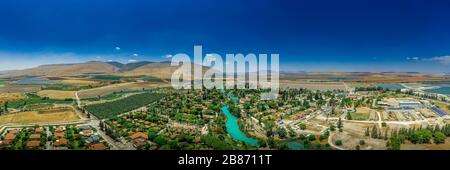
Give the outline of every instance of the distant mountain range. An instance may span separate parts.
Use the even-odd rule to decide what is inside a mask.
[[[42,65],[34,68],[19,70],[4,71],[0,72],[0,77],[10,77],[33,76],[55,77],[74,76],[90,74],[103,74],[123,76],[139,76],[143,75],[156,77],[164,79],[170,79],[173,72],[179,67],[171,67],[169,61],[159,62],[143,61],[124,64],[123,63],[115,62],[88,61],[84,63],[62,64],[58,64]],[[388,77],[391,79],[410,79],[413,77],[428,77],[433,75],[414,72],[316,72],[294,71],[290,72],[280,71],[280,78],[283,79],[293,80],[308,79],[334,79],[338,78],[344,80],[360,80],[367,81],[364,79],[380,79],[382,80]],[[203,67],[203,72],[206,72],[210,68],[206,67]],[[448,78],[448,74],[446,75],[440,75]],[[270,69],[268,73],[270,76]]]
[[[32,76],[59,77],[68,76],[74,76],[86,74],[105,74],[125,76],[135,76],[144,75],[157,77],[166,79],[171,77],[172,73],[179,67],[172,67],[168,61],[160,62],[143,61],[124,64],[119,62],[110,62],[92,61],[83,63],[63,64],[57,64],[43,65],[33,68],[26,69],[22,70],[16,70],[0,72],[0,77],[9,77]]]

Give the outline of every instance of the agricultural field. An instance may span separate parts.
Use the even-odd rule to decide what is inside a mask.
[[[123,92],[128,91],[126,92],[135,91],[141,91],[144,89],[149,89],[157,87],[166,84],[164,83],[143,82],[128,82],[130,83],[126,83],[114,84],[102,87],[84,90],[80,91],[78,94],[81,100],[82,99],[92,98],[96,98],[99,96],[103,96],[114,93],[115,92]]]
[[[46,85],[41,88],[43,90],[52,90],[69,91],[76,91],[85,89],[89,89],[97,87],[101,86],[99,85],[101,84],[90,85],[92,84],[87,85],[75,84],[71,84],[65,83],[67,84],[56,84]]]
[[[49,110],[41,111],[27,111],[23,112],[13,113],[2,115],[0,117],[0,124],[14,123],[19,124],[45,123],[66,122],[80,120],[79,116],[74,109],[70,108],[54,108]]]
[[[72,84],[85,85],[94,85],[99,83],[98,81],[85,79],[63,79],[65,80],[61,80],[61,82],[66,83]]]
[[[350,113],[352,120],[367,120],[369,118],[369,114],[367,113],[358,113],[352,112]]]
[[[56,99],[60,100],[69,99],[75,99],[75,91],[69,91],[51,90],[42,90],[37,93],[38,96],[43,97],[47,97],[51,99]]]
[[[19,108],[23,107],[27,105],[36,104],[46,103],[53,104],[69,104],[73,103],[73,101],[72,99],[66,100],[60,100],[50,99],[47,97],[41,97],[35,94],[27,93],[25,98],[16,101],[10,102],[8,102],[8,108]]]
[[[112,75],[96,75],[91,77],[93,78],[91,79],[100,80],[108,80],[112,81],[115,80],[119,80],[126,77],[122,76]]]
[[[84,108],[88,111],[88,112],[93,114],[101,119],[108,118],[110,118],[116,115],[130,111],[144,106],[159,100],[167,95],[163,94],[157,93],[141,93],[143,94],[138,94],[121,99],[112,102],[100,103],[102,104],[89,105]]]
[[[37,104],[32,104],[24,106],[25,107],[22,109],[27,110],[29,111],[30,110],[36,111],[37,110],[43,110],[50,109],[54,107],[54,104],[44,103],[41,103]]]
[[[1,81],[0,79],[0,87],[3,87],[8,85],[8,83],[4,81]]]
[[[8,102],[12,101],[16,101],[24,98],[24,95],[20,93],[0,93],[0,103]]]
[[[159,78],[151,76],[143,76],[141,77],[144,81],[149,82],[163,82],[163,80]]]
[[[104,100],[109,101],[107,100],[112,100],[120,98],[124,96],[124,93],[118,92],[113,92],[113,93],[99,97],[91,98],[86,98],[82,99],[82,101],[86,101],[91,102]]]
[[[36,92],[40,90],[41,90],[42,85],[25,85],[13,84],[15,85],[10,85],[2,87],[0,87],[0,93],[23,93]]]

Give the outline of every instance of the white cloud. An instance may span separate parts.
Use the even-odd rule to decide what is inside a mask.
[[[450,56],[436,56],[438,57],[426,58],[422,60],[425,61],[433,61],[438,62],[442,64],[446,64],[444,65],[450,64]]]
[[[169,54],[167,55],[165,55],[164,58],[172,58],[173,56]]]
[[[417,61],[421,58],[417,57],[406,57],[406,60],[413,60]]]
[[[121,50],[121,48],[117,46],[116,45],[115,50],[119,51],[117,50]]]
[[[134,54],[132,55],[136,57],[140,55],[136,53],[134,53]]]

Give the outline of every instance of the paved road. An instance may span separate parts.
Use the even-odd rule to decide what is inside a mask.
[[[121,143],[116,141],[107,135],[101,130],[99,126],[100,120],[96,117],[94,115],[90,114],[91,115],[89,120],[83,125],[88,125],[96,129],[97,133],[98,134],[110,145],[112,150],[135,150],[135,149],[130,142],[126,142],[126,144],[125,145]],[[78,94],[79,91],[78,90],[75,94],[75,96],[77,101],[77,105],[81,110],[81,102],[79,97]]]

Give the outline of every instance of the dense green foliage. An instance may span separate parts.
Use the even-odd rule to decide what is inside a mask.
[[[415,129],[416,128],[408,129],[401,129],[398,131],[393,131],[386,145],[388,149],[395,150],[399,150],[401,145],[405,140],[409,140],[411,142],[415,144],[426,144],[434,142],[432,143],[438,144],[445,143],[445,139],[450,136],[450,125],[446,125],[442,128],[438,126],[434,127],[436,128],[428,127],[424,129],[423,128]]]
[[[163,80],[159,78],[151,76],[145,76],[141,77],[144,81],[149,82],[163,82]]]
[[[96,75],[92,77],[93,79],[102,80],[119,80],[125,77],[121,76],[111,75]]]
[[[381,87],[357,87],[356,86],[355,91],[376,91],[387,90],[389,89],[384,89]]]
[[[43,90],[54,90],[71,91],[76,91],[86,89],[94,88],[96,86],[79,86],[71,84],[48,84],[50,85],[46,85],[41,88]]]

